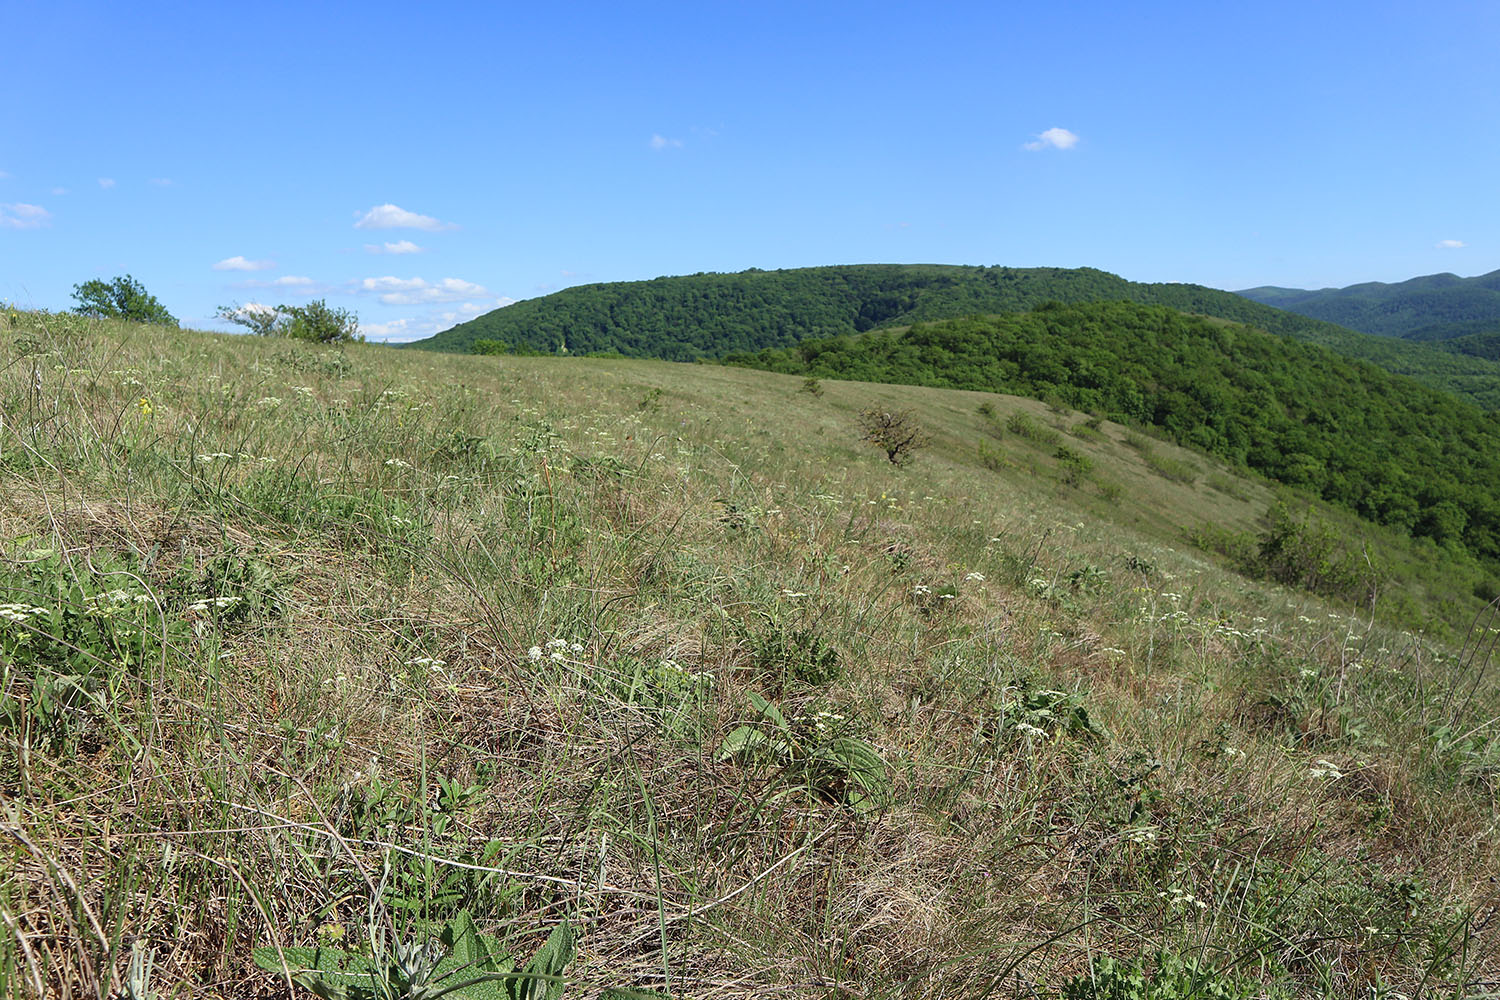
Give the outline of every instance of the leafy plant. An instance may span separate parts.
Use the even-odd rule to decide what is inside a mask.
[[[861,813],[881,808],[890,802],[891,788],[885,762],[868,742],[854,735],[841,734],[836,723],[844,720],[831,712],[790,722],[777,706],[753,691],[749,696],[760,720],[735,727],[721,742],[718,752],[719,760],[740,759],[756,760],[780,767],[790,776],[805,783],[821,797],[844,802]]]
[[[124,697],[131,679],[146,665],[160,659],[163,647],[180,638],[185,628],[181,621],[167,621],[165,631],[153,596],[141,589],[134,569],[99,554],[87,572],[50,551],[37,550],[24,574],[0,575],[0,592],[23,597],[23,602],[0,604],[0,674],[5,682],[0,695],[0,729],[8,729],[23,743],[38,740],[58,744],[84,729]]]
[[[743,633],[758,669],[776,682],[786,675],[806,685],[823,685],[837,680],[845,673],[839,650],[824,637],[816,625],[808,622],[792,622],[781,616],[761,611],[762,626],[756,629],[744,628]]]
[[[374,947],[367,953],[351,952],[325,945],[285,948],[265,947],[253,949],[253,961],[262,969],[289,974],[292,981],[325,1000],[435,1000],[447,996],[460,1000],[558,1000],[564,989],[563,972],[577,954],[574,930],[565,922],[555,927],[544,944],[518,972],[515,961],[495,938],[480,933],[468,911],[461,911],[443,926],[436,940],[406,939],[386,948]]]
[[[127,274],[107,281],[96,279],[74,285],[72,295],[76,303],[74,311],[81,315],[99,318],[113,318],[156,325],[177,326],[178,320],[133,277]]]
[[[1014,696],[999,706],[1003,729],[1012,729],[1024,732],[1041,732],[1049,735],[1058,732],[1090,738],[1107,736],[1107,732],[1089,717],[1083,693],[1048,689],[1032,690],[1024,683],[1015,690]]]
[[[1172,952],[1157,952],[1151,971],[1141,959],[1122,961],[1107,955],[1096,956],[1088,974],[1076,976],[1063,984],[1061,994],[1064,1000],[1244,1000],[1255,993],[1252,984],[1215,969],[1196,958],[1183,958]]]

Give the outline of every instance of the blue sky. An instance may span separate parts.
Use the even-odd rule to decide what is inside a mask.
[[[231,302],[296,303],[315,297],[356,310],[372,339],[414,340],[501,304],[574,284],[696,272],[871,262],[1094,266],[1140,281],[1190,281],[1231,289],[1263,284],[1318,287],[1450,271],[1468,276],[1500,268],[1500,3],[952,3],[921,10],[914,4],[121,4],[8,1],[5,85],[0,90],[0,301],[66,309],[73,283],[130,272],[187,325],[213,328],[215,307]]]

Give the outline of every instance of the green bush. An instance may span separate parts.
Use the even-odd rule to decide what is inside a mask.
[[[320,298],[302,306],[277,305],[273,307],[256,304],[219,306],[216,314],[219,318],[246,328],[256,335],[283,337],[322,344],[354,342],[365,339],[359,333],[357,314],[350,310],[330,306]]]
[[[177,326],[178,320],[133,277],[127,274],[108,281],[94,279],[74,286],[72,295],[77,304],[73,311],[84,316],[119,319],[156,325]]]
[[[1061,439],[1057,432],[1039,423],[1023,413],[1018,412],[1011,415],[1007,420],[1006,425],[1007,429],[1018,436],[1037,444],[1056,447]]]

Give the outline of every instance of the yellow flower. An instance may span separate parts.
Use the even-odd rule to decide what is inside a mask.
[[[143,396],[139,398],[138,405],[140,412],[142,416],[149,416],[155,411],[150,401],[147,397]]]

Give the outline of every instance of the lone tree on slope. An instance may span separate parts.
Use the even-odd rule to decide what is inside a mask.
[[[859,424],[865,441],[876,445],[885,451],[890,462],[897,465],[904,465],[912,458],[915,451],[928,443],[930,439],[917,423],[912,410],[893,411],[873,408],[862,411],[859,416]]]

